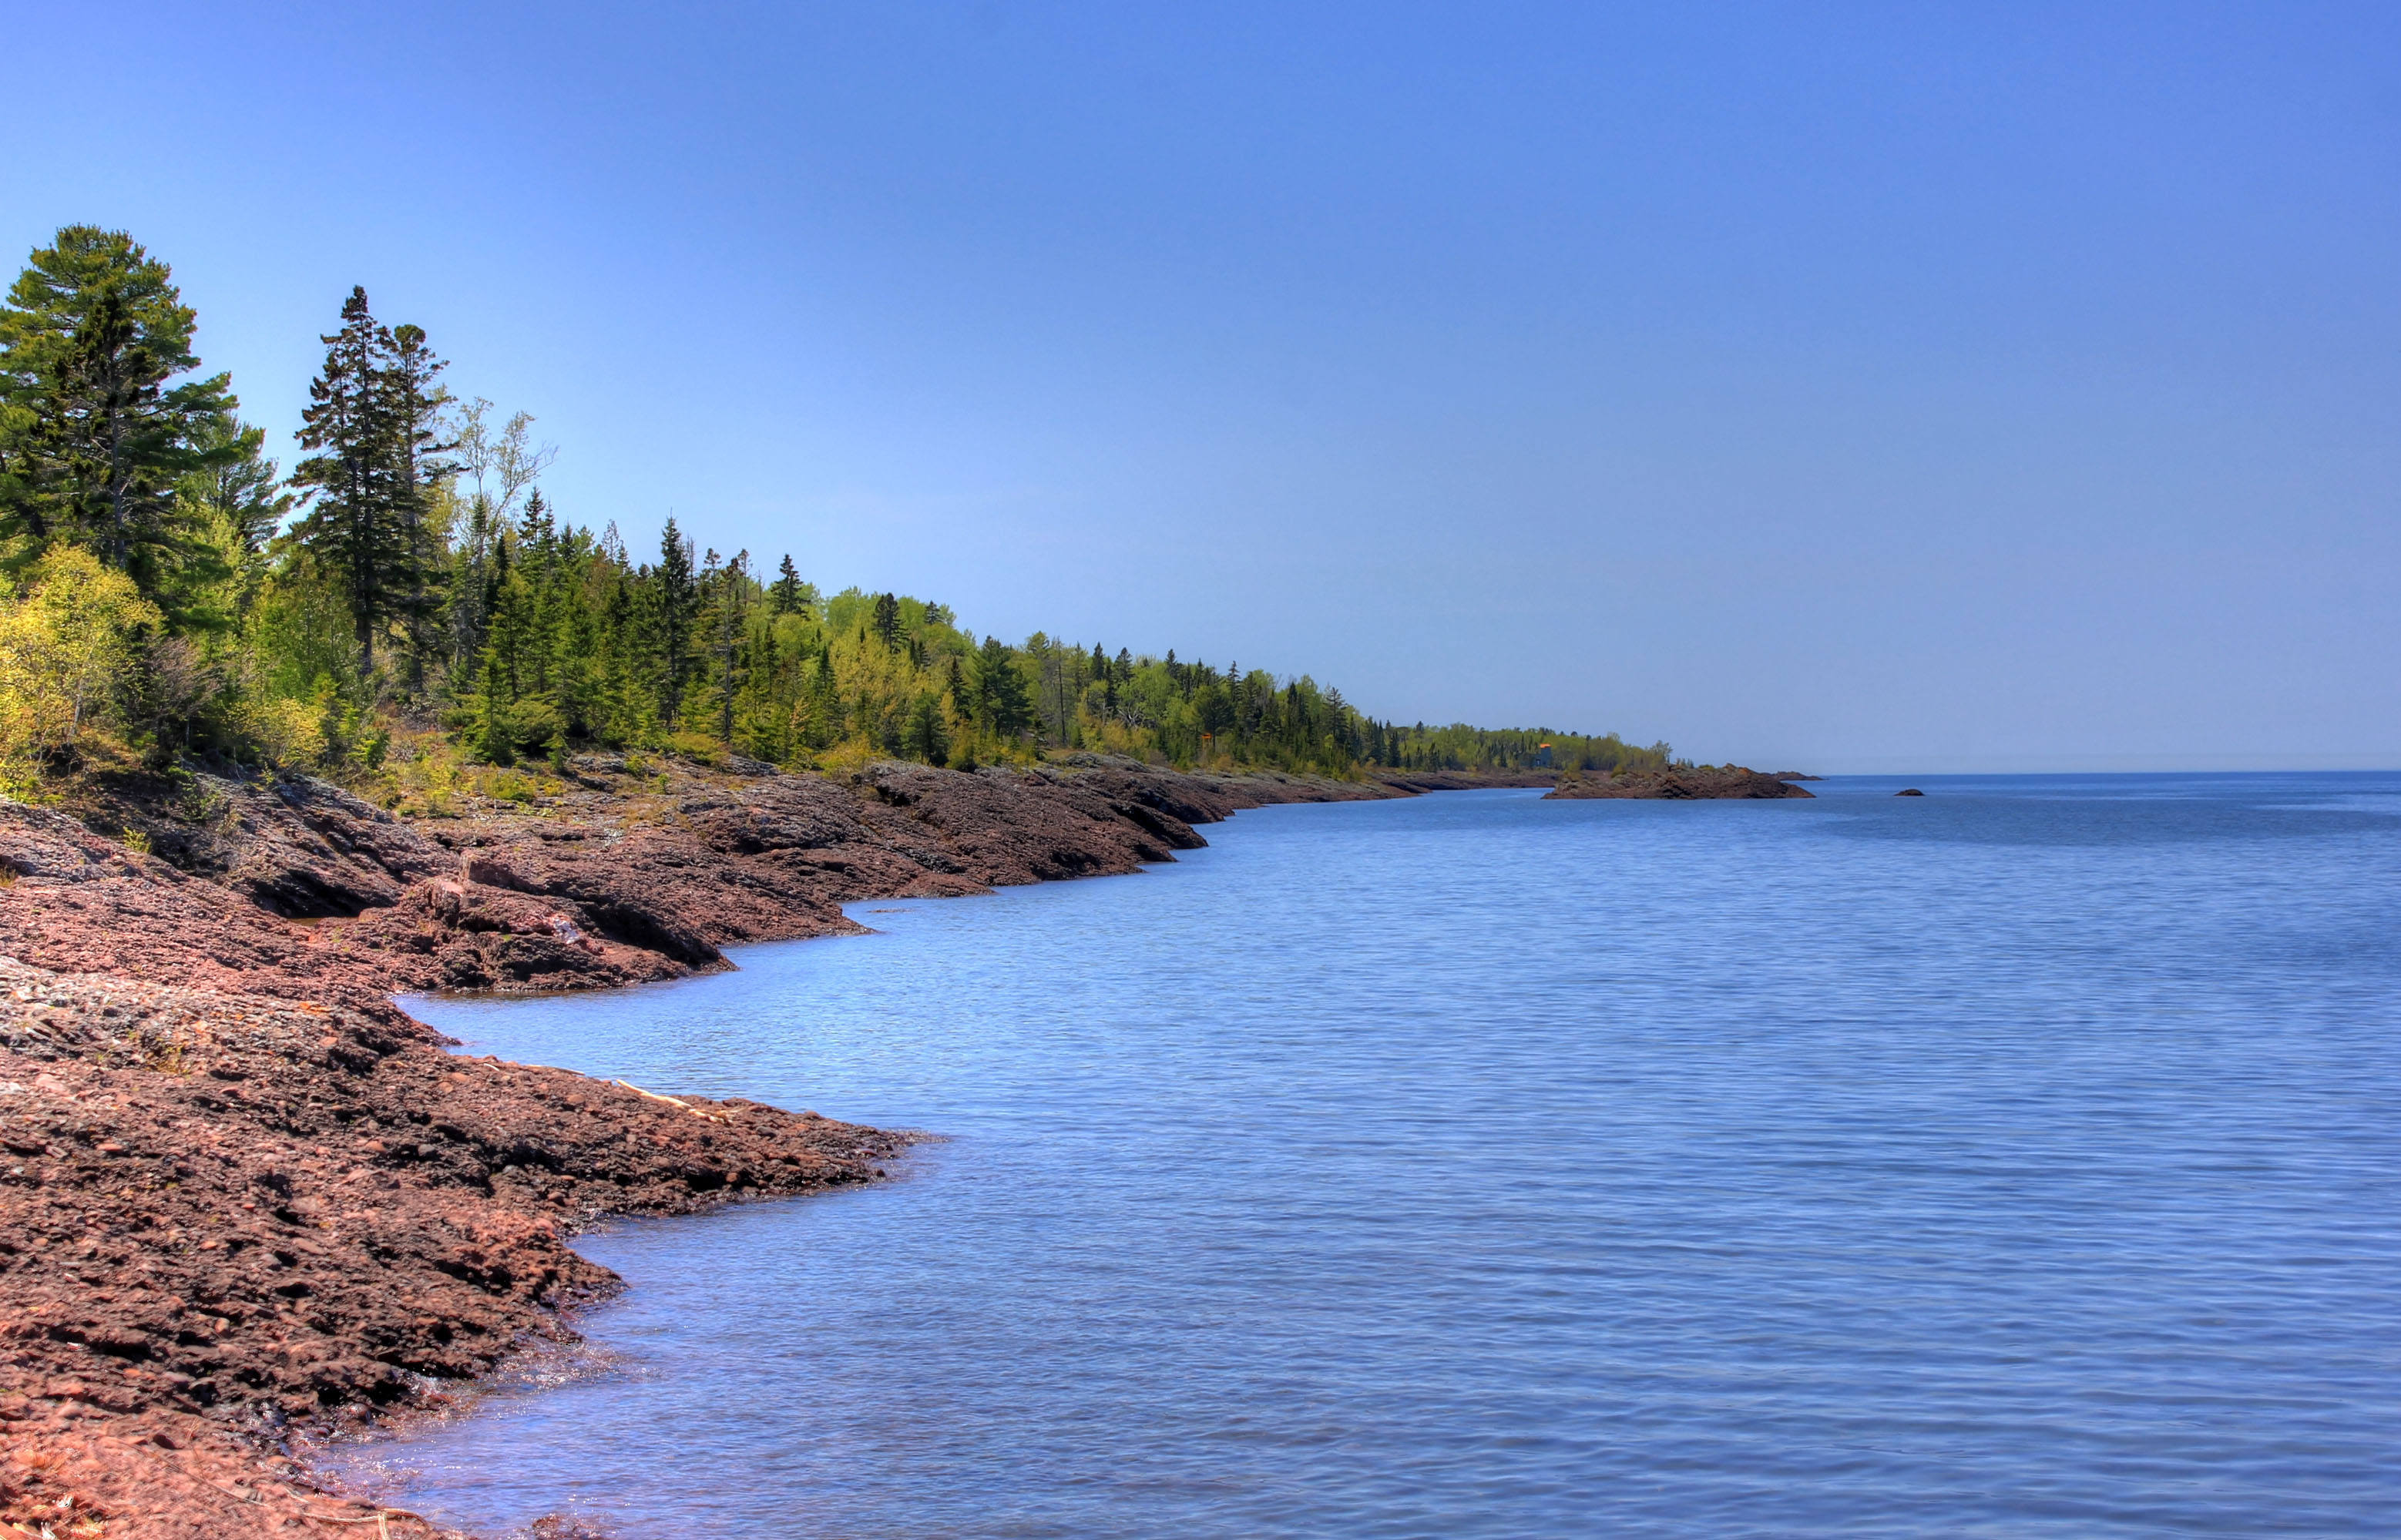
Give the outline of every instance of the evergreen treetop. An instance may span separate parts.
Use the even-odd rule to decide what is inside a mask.
[[[59,539],[77,544],[134,579],[146,598],[160,598],[196,552],[196,532],[177,499],[181,482],[238,460],[241,450],[215,429],[237,407],[226,375],[171,384],[199,366],[192,348],[196,313],[183,303],[169,268],[124,233],[79,225],[60,229],[51,246],[35,250],[0,308],[0,562],[13,572],[36,561]]]

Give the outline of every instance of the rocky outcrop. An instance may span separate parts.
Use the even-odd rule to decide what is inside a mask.
[[[1270,802],[1397,797],[1436,784],[1176,772],[1099,756],[973,772],[881,763],[842,779],[594,755],[514,786],[511,801],[461,796],[451,817],[404,820],[337,787],[307,778],[119,780],[64,812],[0,799],[0,1520],[54,1533],[226,1540],[366,1520],[370,1510],[315,1491],[285,1455],[285,1435],[421,1404],[528,1342],[569,1334],[556,1311],[614,1283],[567,1246],[576,1227],[606,1213],[677,1213],[720,1201],[871,1179],[901,1141],[876,1131],[750,1104],[666,1097],[557,1070],[454,1057],[389,997],[425,989],[555,990],[669,978],[722,966],[728,944],[856,931],[840,906],[865,897],[975,893],[1003,885],[1135,870],[1204,843],[1193,826]],[[391,1534],[432,1533],[413,1517],[385,1516]]]
[[[1406,771],[1387,770],[1373,772],[1375,780],[1382,785],[1409,794],[1450,790],[1549,787],[1557,784],[1562,772],[1548,770],[1498,771],[1490,772],[1450,770]]]
[[[1814,795],[1783,775],[1773,775],[1736,766],[1708,766],[1625,770],[1606,775],[1565,773],[1544,799],[1615,798],[1637,799],[1760,799],[1810,797]]]
[[[58,811],[0,802],[0,952],[62,972],[107,971],[387,1012],[390,993],[434,989],[549,990],[659,980],[721,966],[724,945],[854,932],[840,906],[866,897],[967,894],[1043,879],[1132,871],[1202,843],[1190,825],[1268,801],[1400,794],[1373,784],[1283,778],[1185,777],[1118,760],[967,773],[917,765],[878,764],[847,780],[675,763],[631,771],[620,756],[580,758],[556,792],[533,803],[474,803],[458,818],[405,822],[323,782],[289,778],[247,784],[202,775],[186,785],[123,788],[91,820],[135,835],[113,839]]]
[[[558,1328],[556,1307],[606,1292],[614,1278],[568,1247],[574,1227],[604,1213],[683,1213],[735,1196],[797,1192],[871,1179],[902,1141],[866,1128],[747,1103],[673,1098],[560,1070],[449,1056],[417,1025],[343,1009],[101,976],[59,974],[0,960],[0,1521],[93,1520],[109,1535],[206,1537],[277,1533],[287,1518],[360,1512],[296,1486],[269,1449],[278,1429],[418,1403]]]

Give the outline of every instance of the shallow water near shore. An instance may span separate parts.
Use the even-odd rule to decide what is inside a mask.
[[[1824,783],[1815,802],[1549,802],[1511,791],[1246,811],[1173,866],[977,899],[857,905],[878,935],[746,948],[738,974],[551,1002],[411,1003],[474,1052],[942,1134],[877,1187],[624,1227],[579,1243],[631,1287],[583,1322],[601,1367],[556,1385],[498,1388],[460,1421],[338,1455],[348,1477],[447,1521],[499,1533],[556,1510],[649,1534],[875,1536],[2396,1534],[2401,1520],[2401,775],[1973,777]]]

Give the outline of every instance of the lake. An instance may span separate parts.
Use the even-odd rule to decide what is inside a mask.
[[[1814,802],[1551,802],[1508,791],[1245,811],[1173,866],[969,899],[856,905],[875,935],[743,948],[737,973],[594,997],[411,1004],[474,1052],[941,1134],[875,1187],[619,1227],[578,1243],[630,1286],[583,1320],[592,1353],[539,1363],[458,1419],[336,1461],[391,1501],[497,1533],[555,1510],[635,1533],[725,1536],[2383,1535],[2401,1527],[2401,775],[1973,777],[1826,782]]]

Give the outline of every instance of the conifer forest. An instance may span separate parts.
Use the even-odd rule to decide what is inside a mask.
[[[542,484],[556,451],[535,440],[532,417],[451,392],[434,340],[420,325],[386,323],[357,288],[334,314],[296,434],[245,422],[229,375],[207,373],[196,350],[196,318],[163,263],[123,232],[70,225],[32,256],[0,305],[0,791],[35,795],[44,778],[93,759],[169,767],[187,761],[309,770],[438,811],[446,778],[605,748],[833,770],[885,756],[969,768],[1080,749],[1176,764],[1355,775],[1366,769],[1609,769],[1666,763],[1667,748],[1539,729],[1493,729],[1380,720],[1312,678],[1048,635],[980,637],[943,604],[893,593],[820,592],[803,552],[720,552],[675,519],[554,507]]]

